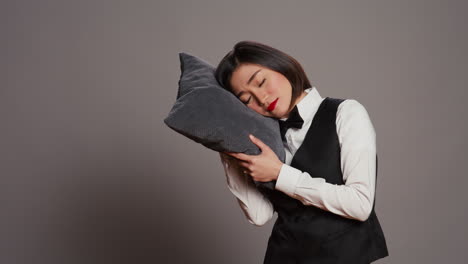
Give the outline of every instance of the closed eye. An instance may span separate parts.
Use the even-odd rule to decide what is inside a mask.
[[[262,79],[264,80],[259,84],[259,87],[261,87],[264,83],[266,80],[266,78]],[[251,99],[251,97],[249,97],[249,98],[246,102],[242,102],[247,105],[250,101]]]

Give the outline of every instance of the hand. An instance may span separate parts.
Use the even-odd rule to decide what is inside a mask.
[[[259,139],[250,134],[251,141],[260,148],[262,154],[256,155],[248,155],[243,153],[223,152],[239,160],[238,164],[240,165],[245,173],[249,175],[256,181],[261,182],[266,182],[271,181],[277,179],[280,171],[283,164],[278,158],[276,154],[272,151],[270,147],[265,144]]]

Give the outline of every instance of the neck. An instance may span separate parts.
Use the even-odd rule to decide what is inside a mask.
[[[289,110],[287,116],[283,117],[285,118],[288,118],[289,116],[290,111],[307,95],[307,92],[306,91],[302,91],[301,95],[295,100],[295,102]]]
[[[307,93],[306,91],[302,91],[301,95],[297,98],[295,104],[293,105],[297,105],[307,94]]]

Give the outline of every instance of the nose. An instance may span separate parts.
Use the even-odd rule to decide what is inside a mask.
[[[268,98],[265,94],[265,96],[262,102],[262,106],[264,106],[268,107],[267,102],[267,98]]]
[[[256,97],[258,102],[261,107],[264,107],[266,105],[266,101],[267,95],[261,94],[256,94],[255,97]]]
[[[266,100],[264,99],[262,100],[260,100],[259,103],[260,107],[265,107],[266,105]]]

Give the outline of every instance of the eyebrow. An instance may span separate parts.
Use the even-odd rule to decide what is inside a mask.
[[[263,69],[260,69],[258,70],[254,73],[252,75],[247,82],[247,85],[250,84],[250,83],[255,77],[258,72],[262,70]],[[245,91],[240,91],[242,92],[239,92],[236,96],[239,98],[244,92]]]

